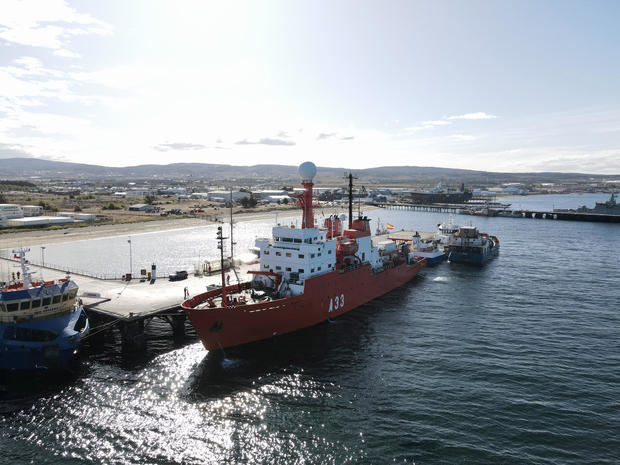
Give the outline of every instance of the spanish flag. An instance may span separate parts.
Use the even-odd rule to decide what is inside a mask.
[[[387,226],[386,224],[387,229],[391,230],[395,228],[394,227],[392,224],[387,223]]]

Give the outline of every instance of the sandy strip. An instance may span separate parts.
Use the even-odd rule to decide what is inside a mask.
[[[22,246],[34,246],[38,245],[115,236],[177,229],[200,226],[207,224],[213,224],[213,222],[202,218],[183,218],[179,219],[171,219],[134,223],[107,225],[97,225],[75,228],[8,233],[0,235],[0,249],[12,248]],[[276,210],[238,214],[234,214],[234,221],[238,222],[251,221],[263,219],[274,218]],[[277,210],[280,217],[301,216],[301,211],[297,209]],[[334,213],[343,213],[346,209],[335,207],[320,207],[320,211],[328,215]],[[365,206],[364,210],[368,211],[376,207]],[[317,215],[317,208],[314,215],[318,219],[320,215]]]

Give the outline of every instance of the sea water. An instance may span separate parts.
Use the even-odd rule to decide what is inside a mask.
[[[410,283],[330,322],[268,342],[249,352],[219,356],[206,352],[190,330],[183,340],[173,340],[166,324],[155,319],[147,328],[149,339],[147,352],[123,356],[114,331],[99,347],[86,346],[77,373],[66,377],[4,377],[0,405],[0,463],[109,464],[216,464],[225,463],[276,464],[414,463],[419,464],[615,464],[620,462],[620,264],[620,225],[529,219],[456,216],[454,221],[475,226],[501,239],[500,255],[483,267],[446,263],[425,270]],[[134,258],[147,264],[152,260],[171,269],[187,267],[197,258],[215,256],[214,227],[206,227],[133,236]],[[431,231],[448,215],[375,209],[368,214],[400,229]],[[235,232],[240,247],[252,244],[255,235],[268,235],[273,220],[239,224]],[[80,255],[96,254],[107,247],[109,258],[117,246],[127,246],[126,236],[80,244]],[[71,245],[50,244],[45,256],[66,256],[73,260]],[[117,259],[126,261],[126,251]]]

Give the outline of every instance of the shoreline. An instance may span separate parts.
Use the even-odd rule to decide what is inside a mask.
[[[36,246],[55,243],[76,241],[141,233],[181,229],[214,224],[218,222],[204,218],[182,218],[178,219],[169,219],[132,223],[122,223],[110,225],[95,225],[78,228],[73,228],[20,232],[14,232],[10,234],[4,234],[0,236],[0,249],[7,249],[24,246]],[[233,220],[239,222],[254,221],[267,218],[273,218],[276,212],[282,217],[299,215],[299,209],[287,209],[283,210],[273,210],[233,214]],[[320,209],[329,214],[345,212],[345,209],[336,207],[326,207]],[[365,210],[375,209],[377,207],[366,206]],[[222,216],[227,219],[226,215]]]

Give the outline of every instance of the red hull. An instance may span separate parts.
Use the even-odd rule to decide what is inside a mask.
[[[303,295],[226,308],[192,308],[209,297],[212,293],[201,294],[185,302],[183,307],[204,346],[208,350],[223,349],[273,337],[311,326],[341,315],[404,284],[414,278],[426,265],[427,261],[423,260],[410,265],[403,264],[376,274],[372,272],[369,265],[344,273],[336,271],[306,279]]]

